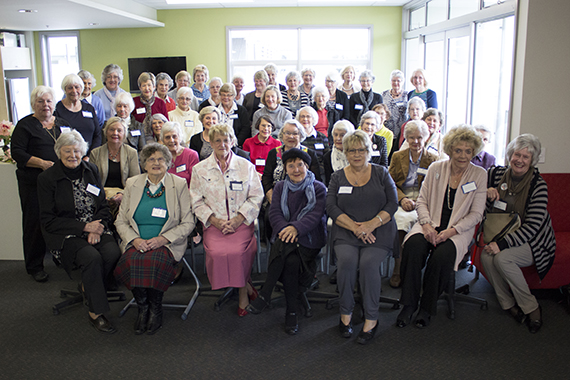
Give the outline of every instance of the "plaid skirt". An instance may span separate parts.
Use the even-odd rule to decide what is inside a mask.
[[[130,290],[135,287],[152,288],[163,292],[168,289],[175,277],[175,269],[174,267],[177,263],[169,249],[165,247],[161,247],[155,250],[142,253],[131,247],[122,255],[115,269],[114,274],[117,281],[123,284]]]

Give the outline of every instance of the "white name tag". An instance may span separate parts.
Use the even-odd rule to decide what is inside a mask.
[[[130,132],[133,137],[139,136],[141,135],[141,131],[139,130],[131,130]]]
[[[265,166],[266,160],[264,159],[256,159],[255,161],[255,165],[260,166]]]
[[[380,152],[375,150],[373,150],[371,154],[372,157],[376,157],[380,156]]]
[[[229,116],[229,119],[238,119],[238,115],[236,114],[227,115]]]
[[[230,184],[230,190],[235,191],[243,191],[243,183],[240,181],[231,181]]]
[[[91,184],[88,184],[87,189],[86,187],[87,192],[88,192],[96,196],[98,196],[100,192],[100,189],[95,186]]]
[[[161,218],[165,218],[167,210],[166,209],[158,208],[154,207],[152,211],[151,216]]]
[[[137,110],[136,108],[136,113],[138,114],[142,114],[146,113],[146,108],[138,108]]]
[[[343,110],[343,105],[338,103],[336,103],[335,106],[336,109],[339,110]]]
[[[322,150],[324,149],[324,144],[322,143],[316,143],[314,146],[315,149]]]
[[[60,127],[61,134],[62,133],[66,133],[71,131],[71,128],[69,127]]]
[[[354,108],[357,110],[361,110],[363,109],[363,105],[359,104],[355,104]]]
[[[400,107],[405,107],[406,105],[406,103],[401,101],[400,102],[396,102],[396,105]]]
[[[439,154],[439,152],[435,147],[431,146],[430,145],[427,149],[427,151],[435,154]]]
[[[338,194],[351,194],[353,189],[353,187],[351,186],[341,186],[340,188],[339,186]]]
[[[420,175],[425,175],[423,176],[427,175],[428,170],[425,168],[418,168],[417,170],[417,174]]]
[[[186,171],[186,164],[182,164],[184,165],[181,165],[177,167],[176,168],[176,173],[180,173],[181,172]]]
[[[494,202],[494,207],[503,211],[506,211],[507,205],[507,203],[499,200],[498,200]]]
[[[463,185],[462,186],[463,193],[466,194],[471,192],[477,189],[475,182],[469,182]]]
[[[93,118],[93,116],[92,112],[88,111],[82,111],[82,113],[83,117],[88,118]]]
[[[194,125],[194,121],[192,120],[186,120],[184,123],[185,127],[192,128]]]

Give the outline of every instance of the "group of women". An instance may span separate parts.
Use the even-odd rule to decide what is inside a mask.
[[[488,173],[471,162],[483,149],[482,133],[462,124],[441,135],[442,115],[434,92],[428,89],[423,70],[416,70],[411,79],[416,89],[405,96],[402,90],[403,75],[397,70],[391,76],[392,89],[382,95],[372,92],[373,74],[365,70],[360,76],[360,86],[354,82],[354,67],[342,71],[343,82],[337,89],[335,75],[327,75],[326,88],[313,85],[314,71],[304,69],[300,86],[298,74],[288,78],[288,90],[281,90],[264,69],[255,74],[256,91],[242,96],[238,77],[225,85],[218,79],[207,90],[208,69],[201,66],[193,70],[194,86],[189,90],[189,73],[176,76],[177,87],[173,94],[165,92],[172,83],[169,76],[144,73],[139,77],[140,97],[134,98],[118,88],[123,72],[115,65],[108,65],[102,73],[105,122],[101,132],[96,108],[81,98],[90,75],[67,75],[62,86],[67,96],[55,106],[54,91],[41,85],[32,92],[33,113],[20,121],[13,134],[12,154],[18,165],[17,178],[22,203],[26,268],[37,282],[49,279],[42,262],[47,247],[69,273],[75,265],[81,269],[80,289],[89,307],[89,323],[100,332],[112,333],[117,330],[104,314],[109,310],[106,293],[116,280],[131,290],[138,306],[135,334],[155,334],[162,326],[162,296],[176,277],[176,266],[186,251],[188,236],[201,224],[208,276],[213,289],[239,288],[238,316],[260,313],[269,303],[276,281],[282,280],[286,298],[285,332],[298,333],[297,292],[309,286],[316,273],[316,256],[326,242],[326,217],[333,219],[332,242],[337,261],[341,336],[348,338],[353,334],[354,287],[358,280],[366,319],[356,341],[366,345],[376,335],[381,284],[380,265],[390,254],[398,259],[391,285],[402,286],[402,309],[395,324],[401,328],[411,323],[426,328],[437,311],[437,301],[453,270],[457,270],[486,208],[494,212],[517,212],[522,218],[521,228],[485,246],[481,261],[502,307],[520,322],[528,321],[530,332],[537,332],[542,324],[541,309],[529,290],[519,267],[535,264],[541,277],[546,274],[554,258],[555,240],[546,206],[547,188],[536,168],[541,143],[532,135],[521,135],[508,145],[508,167],[492,167]],[[263,209],[272,245],[267,278],[259,293],[251,283],[250,272],[257,246],[253,223]],[[190,106],[198,96],[202,100],[197,120]]]

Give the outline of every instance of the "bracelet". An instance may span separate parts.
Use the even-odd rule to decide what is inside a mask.
[[[378,215],[375,216],[380,220],[381,224],[382,227],[383,224],[383,219]]]

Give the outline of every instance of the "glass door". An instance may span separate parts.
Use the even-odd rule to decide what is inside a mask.
[[[445,122],[446,130],[458,124],[469,122],[470,84],[471,41],[470,27],[466,27],[446,32],[447,50],[447,72],[446,81],[447,95],[444,108],[447,118]]]

